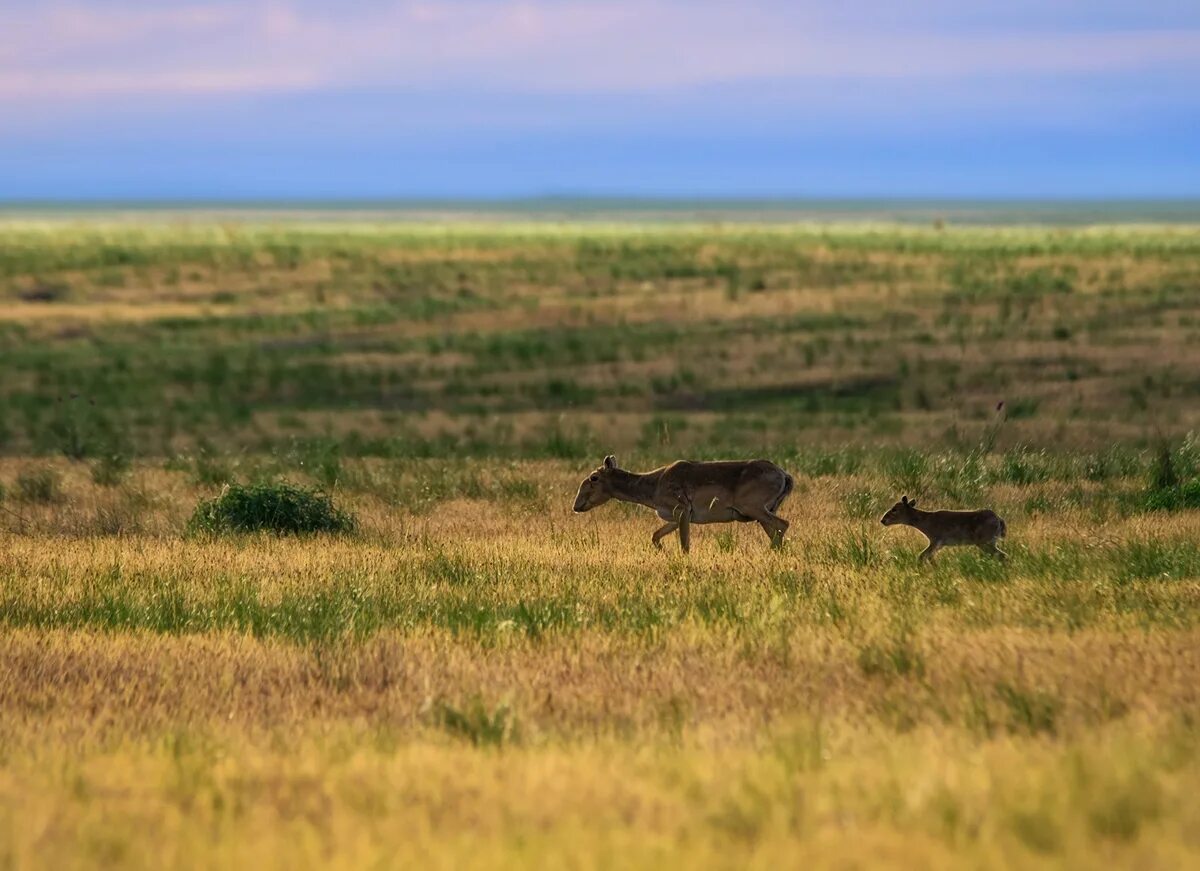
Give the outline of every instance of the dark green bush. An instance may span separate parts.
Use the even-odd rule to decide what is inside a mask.
[[[198,505],[189,523],[190,531],[204,533],[246,533],[264,531],[280,534],[343,533],[352,531],[356,524],[352,515],[335,507],[330,497],[321,491],[283,482],[246,485],[229,485],[214,499],[203,501]]]

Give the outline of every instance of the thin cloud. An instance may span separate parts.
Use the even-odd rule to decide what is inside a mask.
[[[143,74],[118,72],[26,74],[18,73],[0,74],[0,98],[16,98],[34,96],[73,99],[131,95],[212,94],[246,94],[310,89],[320,83],[315,77],[299,69],[268,70],[264,69],[235,70],[198,69],[194,70],[171,70],[148,77]]]
[[[367,3],[319,7],[297,2],[216,2],[167,7],[121,0],[93,5],[46,4],[0,11],[0,100],[77,100],[81,98],[297,92],[359,87],[394,89],[491,89],[533,93],[657,93],[746,81],[831,78],[945,80],[976,76],[1056,76],[1171,70],[1200,78],[1200,28],[1049,29],[1023,30],[1008,22],[1004,31],[955,29],[926,15],[911,27],[872,26],[871,3],[861,3],[861,24],[828,14],[816,3],[738,5],[678,0],[595,2],[553,0]]]

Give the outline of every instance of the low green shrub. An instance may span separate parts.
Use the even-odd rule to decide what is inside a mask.
[[[1200,509],[1200,477],[1195,477],[1195,470],[1193,441],[1190,437],[1181,449],[1173,450],[1167,444],[1161,445],[1152,465],[1144,500],[1144,508],[1151,511],[1171,511],[1189,509]]]
[[[1179,472],[1176,467],[1175,455],[1170,446],[1164,443],[1157,452],[1151,469],[1150,482],[1149,486],[1152,491],[1169,491],[1179,486],[1181,481]]]
[[[1145,506],[1148,511],[1170,511],[1190,509],[1200,509],[1200,479],[1195,479],[1179,486],[1168,488],[1147,490],[1145,497]]]
[[[214,499],[201,501],[189,522],[189,530],[201,533],[247,533],[263,531],[286,535],[322,533],[344,533],[352,531],[357,523],[352,515],[335,507],[330,497],[324,492],[283,482],[246,485],[228,485]]]

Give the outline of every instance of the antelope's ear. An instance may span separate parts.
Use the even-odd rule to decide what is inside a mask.
[[[905,505],[909,505],[909,501],[907,495],[903,495],[901,500],[901,504]]]
[[[617,465],[616,461],[615,456],[609,455],[604,458],[604,466],[609,469],[615,469]]]
[[[916,504],[916,500],[914,499],[915,500],[910,500],[908,504],[910,508],[915,508]]]

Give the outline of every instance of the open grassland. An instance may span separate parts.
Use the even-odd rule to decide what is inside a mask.
[[[14,225],[0,231],[0,364],[7,375],[0,398],[0,443],[9,450],[58,451],[81,456],[101,448],[170,455],[202,438],[259,452],[333,433],[347,452],[381,455],[579,456],[601,447],[741,451],[829,444],[830,439],[892,444],[961,443],[1003,398],[1028,443],[1091,446],[1200,427],[1200,377],[1194,364],[1200,345],[1200,230],[934,231],[892,229],[543,227],[259,228],[244,225],[152,228]]]
[[[0,225],[0,866],[502,866],[1183,867],[1200,859],[1200,446],[1200,271],[1200,229],[944,230],[884,227],[139,225],[50,223]],[[581,517],[569,513],[577,482],[609,451],[635,469],[678,457],[770,456],[796,476],[786,548],[773,552],[756,526],[698,527],[690,556],[651,549],[649,512],[613,504]],[[353,534],[310,538],[213,537],[186,532],[192,509],[227,483],[284,479],[323,487],[359,520]],[[877,522],[902,491],[933,507],[993,506],[1008,522],[1007,565],[970,551],[944,551],[932,567],[918,568],[919,534]]]

